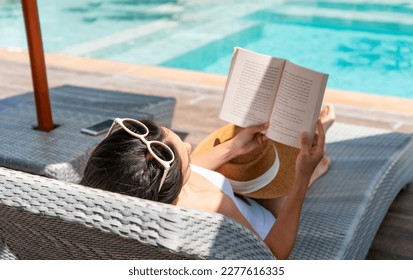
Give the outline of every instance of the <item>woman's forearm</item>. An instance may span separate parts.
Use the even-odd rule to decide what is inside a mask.
[[[232,142],[228,141],[216,146],[211,149],[201,153],[195,154],[191,154],[191,163],[211,170],[216,170],[224,164],[232,159],[236,156],[233,149],[231,147],[231,143]]]
[[[265,240],[275,255],[279,259],[286,259],[290,254],[294,246],[296,239],[300,220],[301,212],[307,190],[308,180],[303,178],[296,179],[287,199],[280,211],[276,222]]]

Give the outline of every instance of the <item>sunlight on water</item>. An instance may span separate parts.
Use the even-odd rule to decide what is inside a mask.
[[[286,1],[264,0],[259,1],[227,0],[78,0],[70,1],[38,0],[45,51],[50,52],[62,52],[72,55],[85,56],[131,63],[167,66],[227,75],[233,48],[239,46],[263,53],[288,59],[299,64],[330,74],[327,87],[347,90],[413,98],[413,5],[400,1],[382,1],[296,0]],[[20,0],[0,0],[0,48],[27,49]]]

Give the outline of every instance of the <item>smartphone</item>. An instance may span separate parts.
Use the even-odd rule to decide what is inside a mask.
[[[82,129],[81,128],[81,132],[90,135],[97,136],[108,131],[111,126],[113,122],[113,119],[108,119],[106,120],[101,122]]]

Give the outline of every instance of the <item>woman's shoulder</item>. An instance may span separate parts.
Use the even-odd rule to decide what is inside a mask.
[[[218,173],[204,168],[190,165],[194,172],[192,172],[188,182],[181,192],[178,205],[188,208],[192,208],[220,213],[226,215],[238,209],[231,198],[223,191],[224,177]]]
[[[188,185],[184,186],[179,197],[177,205],[186,208],[190,208],[200,210],[209,211],[222,214],[235,220],[243,224],[249,228],[251,228],[248,222],[242,214],[232,198],[216,187],[208,180],[198,174],[191,175]]]
[[[218,190],[212,189],[204,185],[195,187],[188,186],[187,189],[182,191],[179,197],[177,205],[184,208],[190,208],[215,212],[218,212],[221,203],[226,203],[227,197],[224,193]]]
[[[216,212],[221,212],[218,210],[222,209],[224,204],[227,205],[232,201],[230,197],[226,195],[223,191],[215,186],[208,180],[202,176],[198,174],[192,174],[188,182],[183,188],[179,197],[179,201],[178,205],[188,208],[192,208]]]

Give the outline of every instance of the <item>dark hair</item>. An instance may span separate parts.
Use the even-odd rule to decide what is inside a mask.
[[[171,148],[175,155],[175,159],[171,166],[161,190],[158,192],[160,182],[165,168],[152,156],[143,142],[122,129],[116,131],[102,141],[92,152],[85,168],[83,177],[80,184],[91,187],[151,200],[167,203],[172,203],[177,197],[181,190],[183,184],[182,163],[178,153],[173,143],[166,141],[164,131],[159,125],[152,121],[145,120],[141,120],[149,129],[149,134],[146,139],[151,140],[155,140],[163,142]]]

